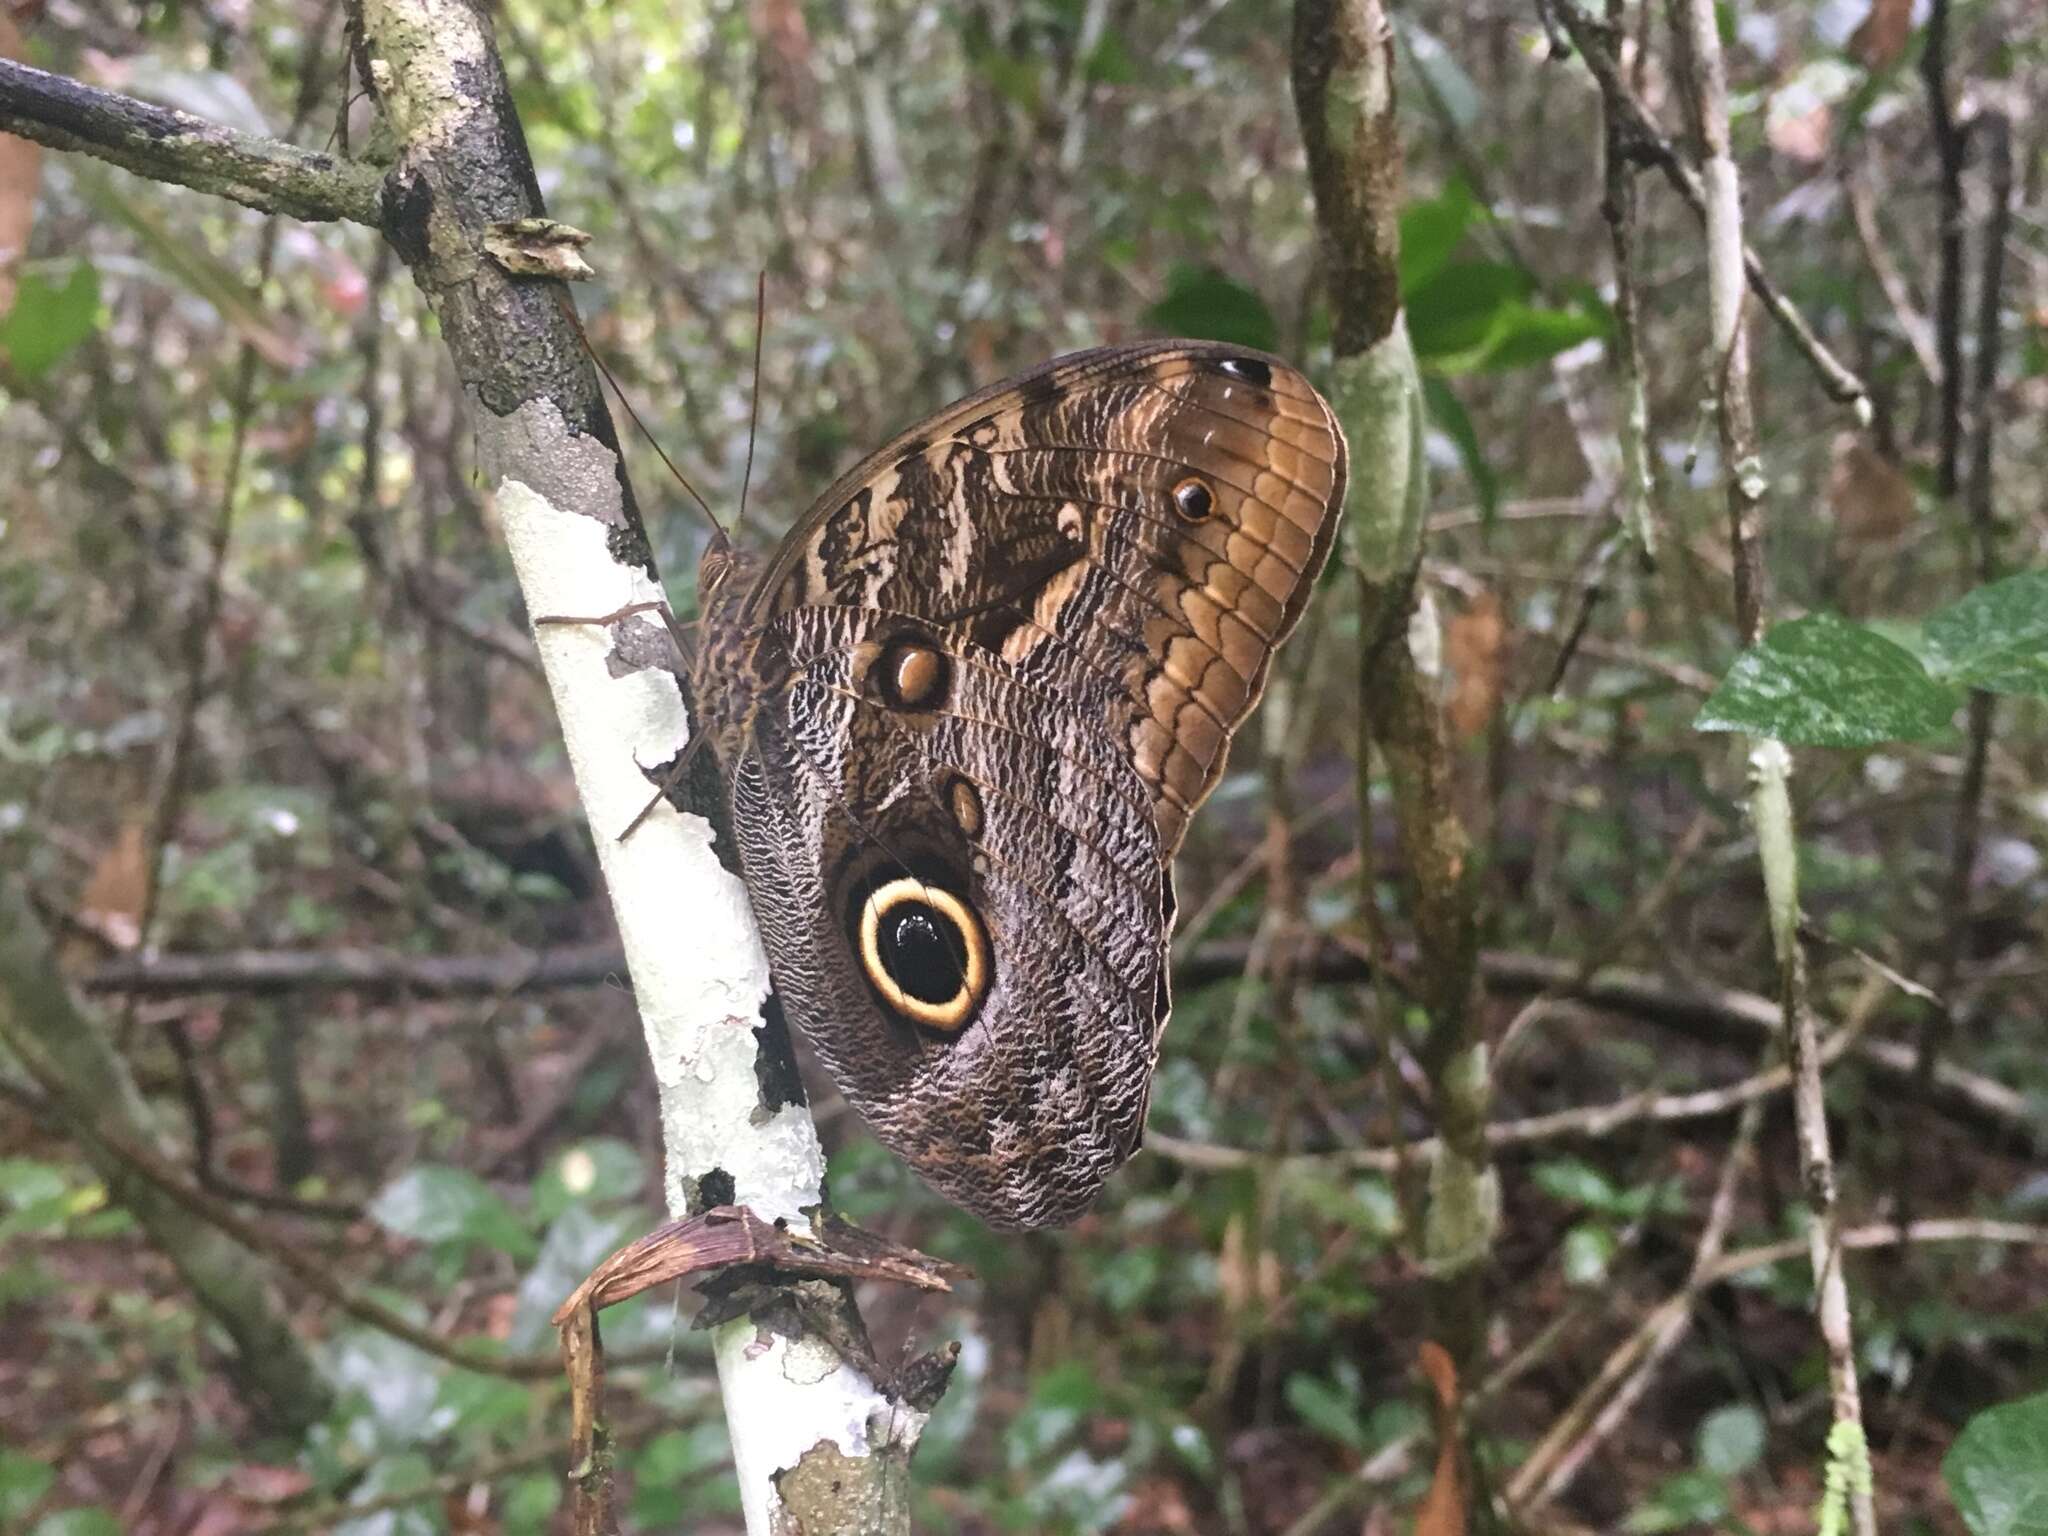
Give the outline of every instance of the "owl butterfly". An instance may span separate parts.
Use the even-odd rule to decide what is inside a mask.
[[[1301,375],[1276,358],[1217,344],[1173,340],[1076,353],[974,394],[901,435],[835,483],[766,560],[714,539],[698,577],[704,630],[691,673],[702,724],[722,766],[742,869],[783,1006],[877,1136],[941,1193],[998,1228],[1031,1228],[1072,1220],[1138,1145],[1169,999],[1168,942],[1176,910],[1170,865],[1191,815],[1219,779],[1231,736],[1259,696],[1275,649],[1297,623],[1332,546],[1346,479],[1346,445],[1329,407]]]

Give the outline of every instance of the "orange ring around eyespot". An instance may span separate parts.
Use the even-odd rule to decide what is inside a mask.
[[[869,980],[889,1007],[916,1023],[945,1032],[955,1031],[966,1023],[980,1003],[988,986],[989,956],[986,935],[972,910],[950,891],[914,877],[900,877],[875,889],[862,905],[859,935],[859,957]],[[953,923],[961,936],[965,959],[961,985],[952,998],[934,1004],[909,994],[889,973],[880,954],[880,922],[889,911],[907,901],[927,907]]]

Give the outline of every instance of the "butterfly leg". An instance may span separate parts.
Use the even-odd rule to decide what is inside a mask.
[[[682,780],[700,747],[707,738],[701,730],[693,734],[680,753],[667,769],[650,799],[618,835],[616,840],[622,843],[632,835],[654,810]]]
[[[607,614],[591,617],[552,614],[536,616],[532,622],[536,625],[556,625],[610,627],[630,617],[649,612],[658,612],[687,670],[695,663],[690,633],[699,621],[695,620],[685,623],[678,621],[665,600],[646,600],[625,605]]]

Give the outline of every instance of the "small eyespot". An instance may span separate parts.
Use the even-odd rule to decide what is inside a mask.
[[[1219,370],[1227,375],[1258,386],[1270,386],[1272,379],[1270,366],[1261,360],[1241,357],[1229,357],[1218,363]]]
[[[1215,510],[1214,496],[1208,484],[1198,477],[1190,476],[1177,483],[1171,493],[1175,508],[1180,516],[1190,522],[1200,522],[1209,517]]]
[[[975,840],[980,836],[984,823],[984,812],[980,791],[972,781],[962,776],[955,776],[948,785],[947,797],[950,809],[956,823],[965,836]]]
[[[948,655],[920,635],[902,635],[886,643],[870,674],[877,692],[890,707],[917,710],[934,710],[943,704],[949,687],[951,666]]]
[[[988,991],[990,966],[987,937],[972,909],[951,891],[914,877],[900,877],[877,888],[863,903],[859,916],[858,955],[867,979],[887,1007],[914,1023],[947,1033],[958,1031],[972,1018]]]

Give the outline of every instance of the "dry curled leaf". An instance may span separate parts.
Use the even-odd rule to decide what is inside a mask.
[[[1869,444],[1861,434],[1844,431],[1832,443],[1832,459],[1825,497],[1839,543],[1845,547],[1890,542],[1912,525],[1916,503],[1914,487],[1903,471]]]
[[[1418,1348],[1418,1367],[1432,1386],[1434,1398],[1432,1418],[1439,1448],[1430,1486],[1417,1510],[1414,1536],[1463,1536],[1467,1528],[1467,1512],[1460,1458],[1458,1410],[1459,1386],[1455,1364],[1446,1350],[1434,1341],[1424,1341]]]
[[[1444,637],[1444,660],[1453,678],[1453,689],[1447,708],[1458,737],[1468,740],[1485,729],[1498,709],[1502,693],[1502,671],[1506,625],[1500,600],[1493,592],[1482,592],[1449,620]]]
[[[1911,32],[1913,0],[1872,0],[1870,10],[1848,40],[1848,51],[1859,63],[1872,72],[1884,70],[1895,64],[1903,52]]]

